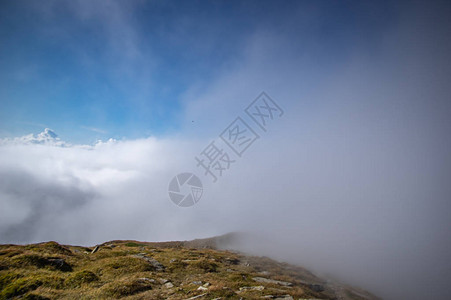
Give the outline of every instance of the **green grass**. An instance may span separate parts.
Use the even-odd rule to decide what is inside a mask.
[[[3,288],[0,294],[0,299],[9,299],[15,296],[19,296],[22,295],[31,290],[35,290],[37,288],[41,285],[42,285],[42,282],[36,279],[22,278],[18,278],[20,279],[14,280],[7,285]]]
[[[98,276],[93,273],[93,272],[85,270],[74,273],[65,280],[65,286],[71,288],[77,288],[82,287],[82,285],[91,283],[99,280]]]
[[[133,242],[129,242],[124,245],[127,247],[140,247],[141,245],[137,243]]]
[[[91,254],[91,249],[85,247],[65,246],[52,242],[24,246],[0,245],[0,266],[7,267],[0,270],[0,299],[153,299],[184,299],[206,293],[201,300],[222,297],[222,299],[256,299],[266,295],[290,295],[297,299],[302,298],[333,299],[333,295],[326,292],[320,293],[312,291],[299,280],[320,280],[302,268],[296,269],[266,258],[250,257],[233,252],[208,249],[197,249],[185,248],[182,242],[150,243],[114,241],[101,245],[96,253]],[[260,271],[269,271],[271,279],[293,282],[293,287],[289,287],[258,283],[251,279],[259,275]],[[152,258],[165,266],[164,270],[158,271],[144,259],[134,256],[140,253]],[[51,260],[56,258],[61,259],[72,268],[67,270],[58,267]],[[263,291],[248,290],[240,291],[240,287],[250,287],[264,285]],[[198,290],[198,281],[210,283],[206,291]],[[173,288],[164,284],[166,280],[173,284]]]

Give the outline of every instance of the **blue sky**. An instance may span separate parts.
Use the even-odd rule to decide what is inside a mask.
[[[110,240],[185,240],[243,230],[259,234],[272,242],[254,246],[257,255],[266,255],[305,266],[373,291],[384,299],[451,299],[449,280],[451,265],[451,201],[451,100],[451,2],[447,1],[117,1],[72,0],[20,1],[0,0],[0,243],[27,243],[53,240],[68,244],[94,245]],[[195,157],[233,121],[264,90],[285,112],[266,132],[253,126],[261,138],[214,184],[196,164]],[[193,172],[202,179],[205,193],[197,204],[184,210],[170,201],[167,185],[180,172]],[[53,129],[62,140],[50,139],[50,133],[37,135],[47,127]]]
[[[91,142],[96,139],[117,138],[132,138],[169,135],[180,132],[187,120],[183,117],[187,99],[186,94],[195,89],[190,95],[194,99],[224,74],[247,63],[246,52],[253,37],[260,34],[275,38],[277,57],[267,57],[274,63],[288,55],[293,62],[302,58],[313,68],[323,69],[346,60],[358,46],[369,52],[374,51],[387,28],[395,23],[398,12],[397,6],[389,3],[336,2],[284,1],[283,5],[274,1],[194,1],[190,2],[144,1],[104,1],[91,3],[87,1],[1,1],[0,15],[0,136],[5,137],[41,132],[44,127],[49,127],[71,142]]]

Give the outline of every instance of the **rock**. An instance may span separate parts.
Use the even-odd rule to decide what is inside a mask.
[[[165,283],[169,282],[169,280],[161,278],[157,280],[162,284],[166,284]]]
[[[147,282],[151,283],[155,283],[156,281],[154,279],[146,278],[138,278],[138,280]]]
[[[156,271],[162,271],[165,269],[164,265],[163,265],[159,262],[153,258],[152,258],[148,256],[144,253],[139,253],[141,254],[133,255],[133,257],[134,257],[142,259],[146,261],[155,268]]]
[[[173,263],[177,261],[177,259],[172,259],[171,258],[170,263]]]
[[[284,286],[292,286],[292,283],[283,281],[275,280],[270,279],[261,277],[254,277],[253,280],[257,282],[265,283],[276,284]]]
[[[174,286],[171,282],[167,282],[163,285],[167,288],[173,288]]]
[[[203,286],[200,286],[196,289],[199,290],[204,291],[208,290],[208,288]]]
[[[242,291],[252,290],[253,291],[260,291],[264,290],[264,286],[253,286],[251,287],[240,287],[239,290]]]
[[[316,292],[321,292],[325,290],[323,286],[319,284],[309,284],[309,286],[308,284],[309,288]]]
[[[285,296],[280,296],[272,299],[279,300],[294,300],[292,296],[288,295],[283,295]]]
[[[91,254],[93,254],[97,252],[99,248],[98,244],[92,251]]]
[[[311,289],[312,290],[316,292],[321,292],[325,290],[324,286],[320,284],[316,283],[311,283],[306,281],[300,280],[299,282],[304,285],[305,285]]]
[[[206,293],[202,294],[186,299],[187,300],[192,300],[200,298],[208,294]]]
[[[233,258],[226,258],[225,261],[227,264],[234,265],[238,265],[240,263],[239,259]]]
[[[202,285],[202,281],[193,281],[192,283],[196,285]]]
[[[196,296],[191,297],[185,300],[192,300],[200,298],[206,295],[207,295],[207,293],[203,293],[205,294],[201,294]]]
[[[60,258],[47,258],[47,264],[57,269],[65,272],[70,271],[72,271],[72,267],[67,263],[66,263],[64,259]]]
[[[210,283],[206,282],[207,283],[203,284],[203,287],[209,287],[210,285]]]

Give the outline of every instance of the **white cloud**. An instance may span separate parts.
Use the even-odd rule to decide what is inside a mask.
[[[102,134],[106,134],[109,133],[105,130],[99,128],[86,126],[79,126],[83,129],[84,129],[98,133]]]
[[[156,140],[152,138],[132,141],[115,141],[99,142],[94,145],[69,145],[61,141],[57,143],[50,140],[27,136],[11,140],[3,140],[0,147],[0,169],[3,179],[0,187],[2,207],[0,211],[2,222],[0,229],[2,242],[27,242],[45,240],[57,240],[62,242],[88,244],[119,236],[125,238],[130,235],[140,239],[152,239],[153,231],[149,224],[164,219],[174,207],[167,198],[165,188],[176,167],[172,160],[181,160],[176,146],[177,142]],[[131,228],[134,219],[140,228],[148,228],[146,235],[138,234],[139,230]],[[36,137],[41,137],[49,133],[48,130]]]
[[[63,141],[59,138],[55,132],[48,128],[45,128],[45,130],[37,135],[31,134],[26,135],[21,137],[11,138],[0,139],[0,145],[5,144],[3,145],[14,144],[22,145],[33,144],[39,144],[56,146],[63,147],[71,145]]]
[[[358,52],[340,64],[313,68],[308,56],[296,56],[284,50],[290,47],[277,37],[256,37],[249,44],[249,59],[239,68],[225,73],[204,91],[195,90],[187,97],[186,117],[193,129],[184,128],[184,132],[189,138],[148,139],[100,142],[95,145],[76,145],[61,147],[35,136],[3,142],[0,148],[1,233],[1,242],[26,242],[52,240],[75,244],[92,244],[113,239],[165,240],[194,238],[244,229],[261,234],[263,241],[252,246],[253,250],[340,275],[389,299],[419,299],[447,293],[451,244],[448,231],[451,193],[448,182],[451,175],[450,107],[448,99],[451,92],[447,79],[449,60],[437,55],[431,45],[441,45],[439,36],[431,35],[428,29],[422,32],[410,31],[410,18],[400,29],[386,34],[377,53]],[[179,172],[192,171],[201,174],[193,158],[234,119],[261,90],[268,92],[285,110],[285,115],[215,184],[209,183],[208,177],[200,176],[205,186],[205,195],[193,208],[181,209],[169,201],[166,189],[170,179]],[[44,143],[20,143],[16,141],[38,139]]]

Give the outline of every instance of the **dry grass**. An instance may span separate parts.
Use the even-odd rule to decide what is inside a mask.
[[[207,294],[200,299],[220,298],[225,299],[257,299],[267,295],[290,295],[297,299],[305,298],[332,299],[333,295],[327,292],[319,293],[312,290],[305,283],[306,279],[312,282],[320,280],[307,271],[276,262],[267,258],[249,257],[233,252],[210,249],[200,249],[186,248],[182,242],[154,243],[144,243],[133,241],[113,241],[100,246],[97,252],[92,254],[90,248],[73,246],[65,246],[52,242],[24,246],[8,245],[0,245],[0,299],[185,299],[202,294]],[[252,278],[261,275],[262,270],[266,272],[264,277],[294,283],[290,288],[272,283],[257,283]],[[156,260],[164,266],[164,270],[158,270],[142,257],[142,255]],[[262,286],[263,290],[239,289],[245,287]],[[208,282],[203,291],[198,288]]]

